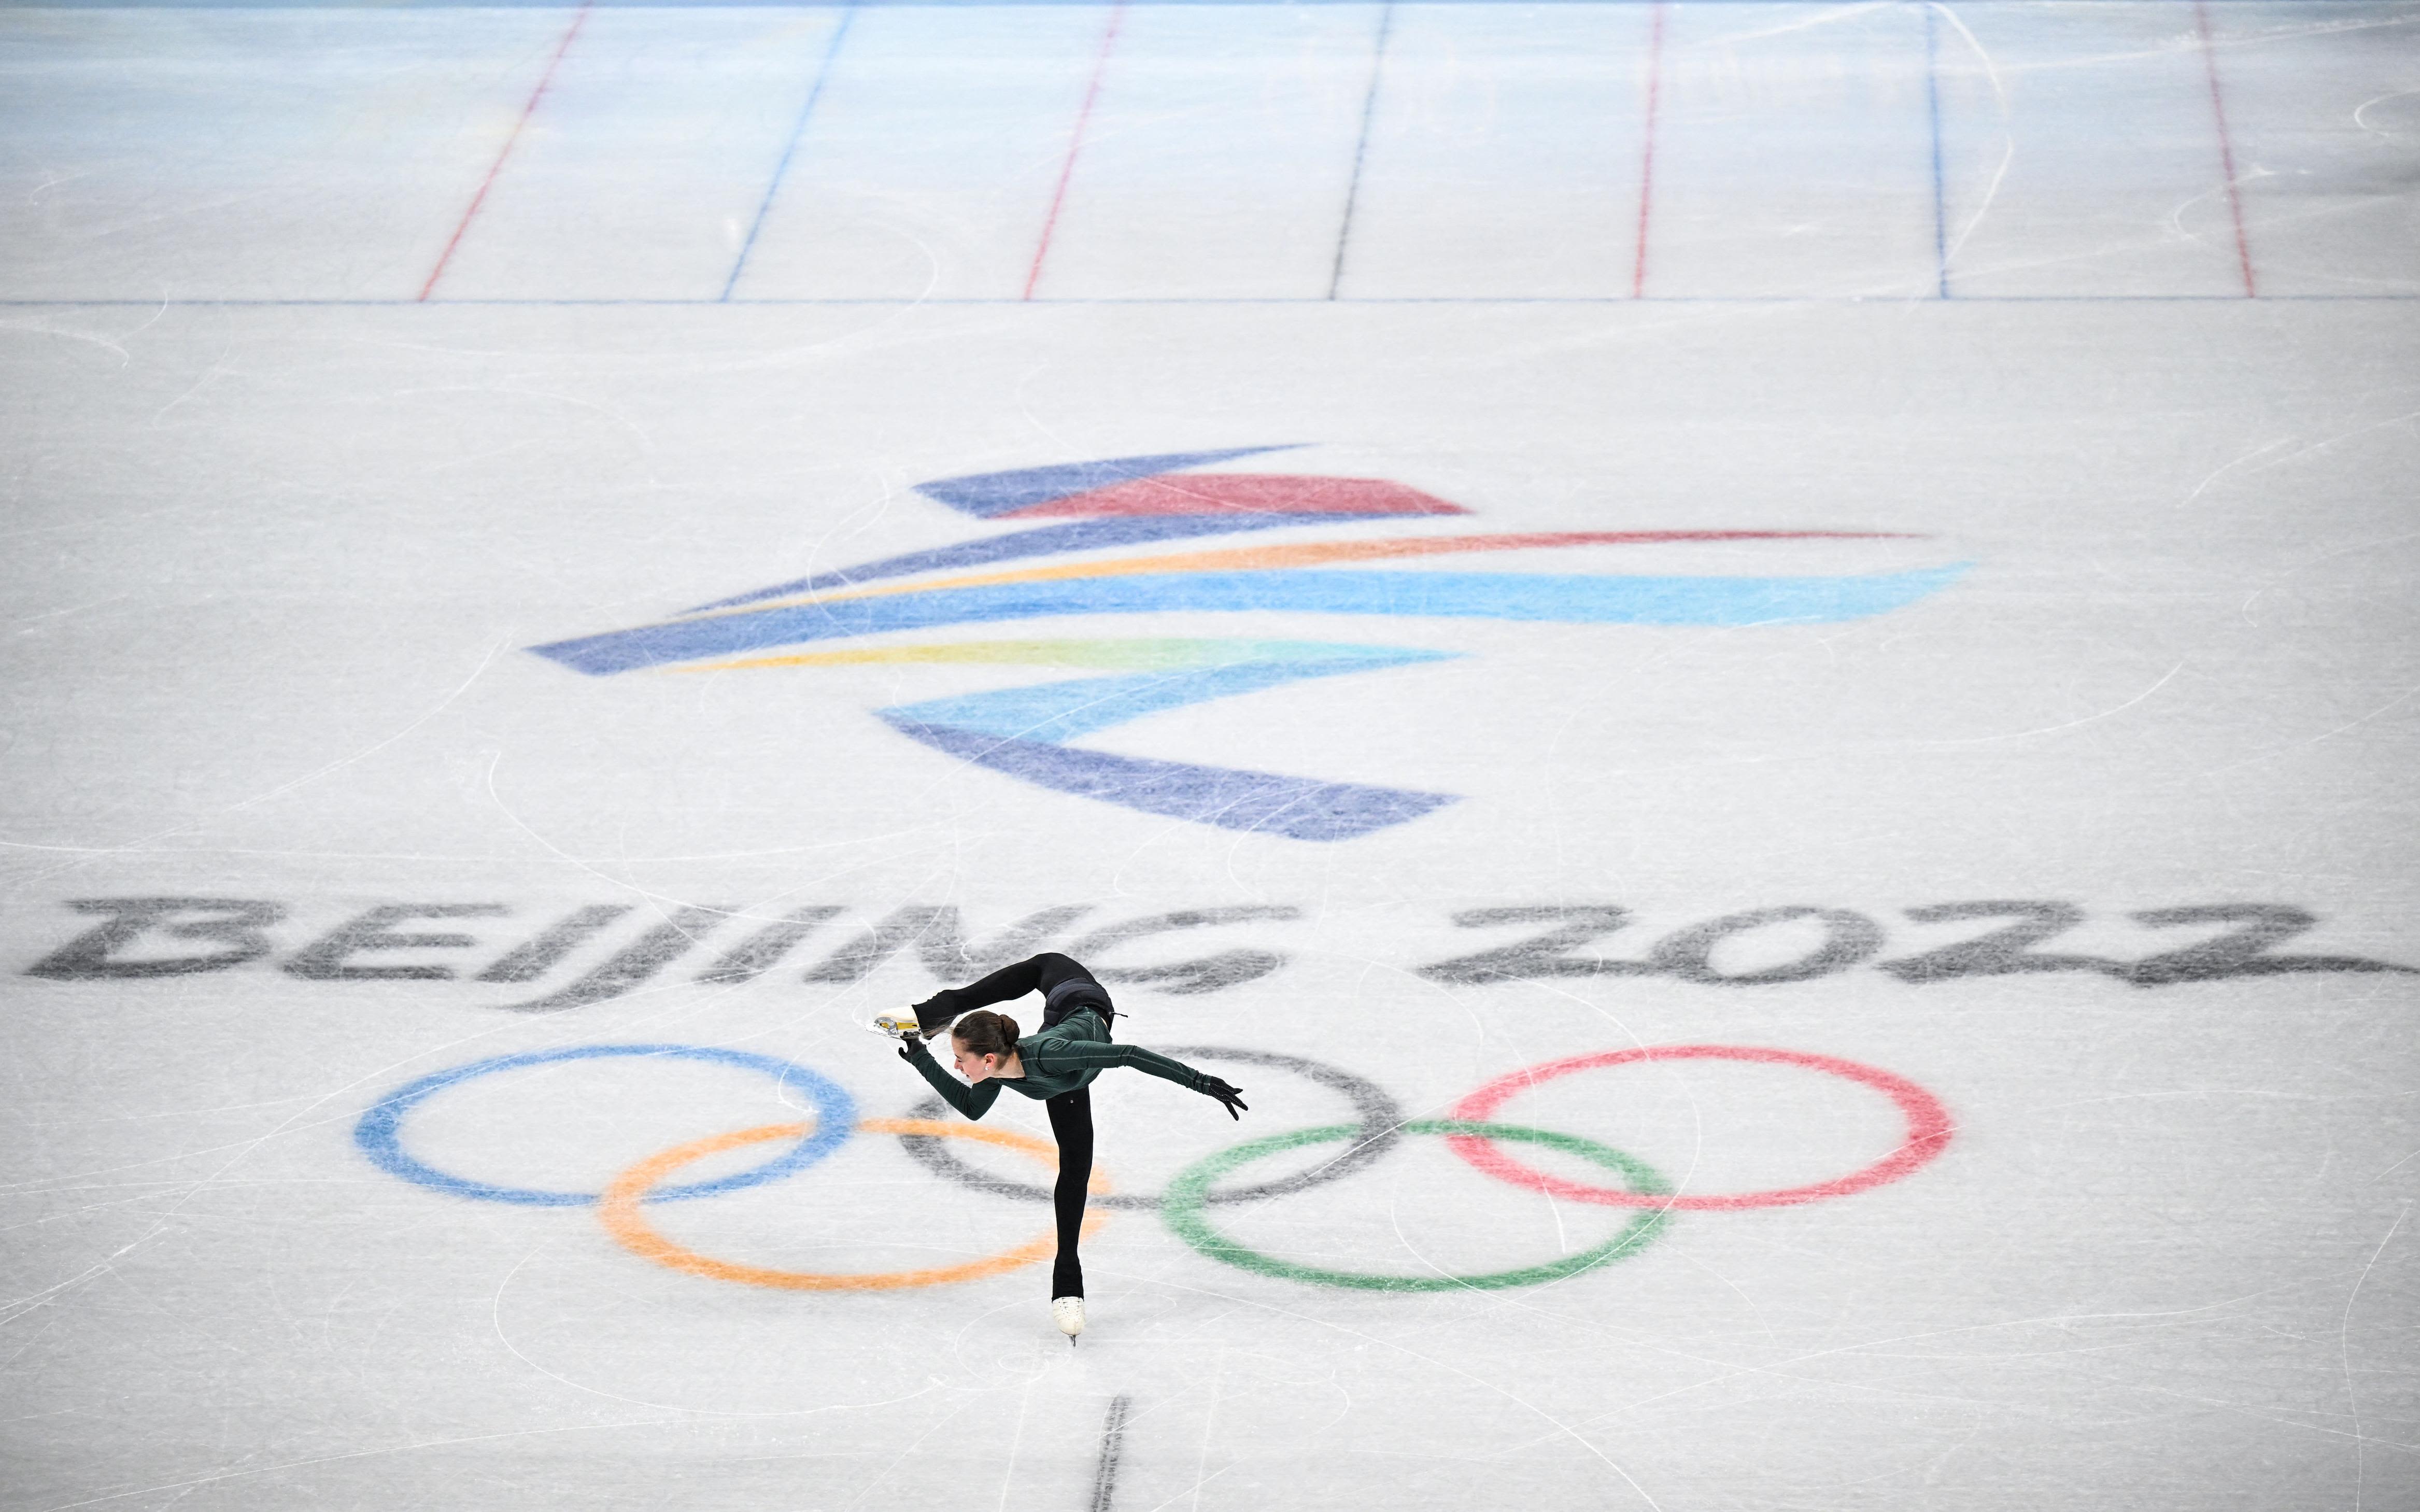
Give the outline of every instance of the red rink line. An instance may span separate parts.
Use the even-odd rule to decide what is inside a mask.
[[[583,0],[556,47],[537,85],[417,296],[418,302],[427,301],[488,195],[552,79],[566,53],[586,20],[593,0]]]
[[[2245,297],[2257,297],[2257,288],[2246,233],[2228,125],[2216,64],[2205,0],[2195,0],[2195,16],[2220,149]]]
[[[1032,301],[1055,230],[1075,165],[1113,47],[1122,24],[1127,0],[1117,0],[1111,10],[1097,54],[1091,79],[1071,135],[1070,143],[1020,298]]]
[[[1643,146],[1632,298],[1642,298],[1646,273],[1660,86],[1660,63],[1668,9],[1666,0],[1658,0],[1653,8],[1650,48],[1650,70]]]

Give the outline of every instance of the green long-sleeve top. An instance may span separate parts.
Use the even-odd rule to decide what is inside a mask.
[[[1093,1013],[1078,1011],[1056,1025],[1016,1040],[1023,1076],[1016,1078],[993,1078],[970,1085],[955,1079],[919,1041],[908,1055],[910,1063],[935,1090],[965,1117],[979,1120],[989,1111],[1003,1086],[1038,1100],[1087,1086],[1105,1069],[1128,1066],[1201,1093],[1210,1079],[1175,1060],[1138,1046],[1110,1043],[1105,1024]]]

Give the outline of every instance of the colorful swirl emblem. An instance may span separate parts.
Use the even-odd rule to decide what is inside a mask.
[[[1370,566],[1449,555],[1676,542],[1889,538],[1882,532],[1734,530],[1372,534],[1373,525],[1468,515],[1464,507],[1399,483],[1363,477],[1194,471],[1286,445],[1103,460],[929,481],[916,491],[971,517],[1019,527],[950,546],[876,560],[725,598],[653,624],[537,646],[536,653],[592,677],[675,665],[696,670],[787,669],[883,662],[1028,664],[1098,674],[874,709],[902,735],[948,756],[1039,787],[1170,818],[1311,841],[1344,840],[1419,818],[1460,795],[1117,755],[1076,742],[1150,714],[1307,679],[1373,672],[1461,655],[1437,648],[1309,640],[1179,637],[870,641],[954,626],[1067,616],[1262,613],[1657,626],[1811,624],[1861,618],[1900,609],[1957,580],[1966,564],[1840,575],[1583,575]],[[1260,530],[1342,527],[1336,538],[1171,551],[1164,543]]]

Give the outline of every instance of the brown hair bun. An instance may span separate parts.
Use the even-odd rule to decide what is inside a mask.
[[[958,1019],[950,1030],[954,1040],[970,1053],[979,1056],[997,1055],[1004,1058],[1016,1051],[1020,1028],[1013,1018],[989,1010],[975,1010]]]

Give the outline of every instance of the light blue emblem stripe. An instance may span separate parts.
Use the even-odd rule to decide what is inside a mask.
[[[1256,661],[1205,668],[1068,680],[932,700],[876,711],[891,722],[951,727],[1010,740],[1057,744],[1162,710],[1258,691],[1293,681],[1452,658],[1455,653],[1413,648],[1323,647],[1332,654],[1316,659]]]
[[[949,755],[1052,790],[1149,813],[1232,830],[1321,842],[1342,841],[1414,819],[1457,801],[1457,796],[1137,757],[999,737],[912,722],[887,711],[881,715],[903,734]]]
[[[872,596],[650,626],[536,647],[537,652],[582,672],[600,675],[784,645],[965,623],[1068,615],[1182,611],[1278,611],[1578,623],[1622,623],[1682,626],[1815,623],[1864,617],[1900,608],[1948,585],[1969,569],[1962,564],[1893,573],[1816,577],[1650,577],[1313,569],[1134,575],[1023,583]]]

